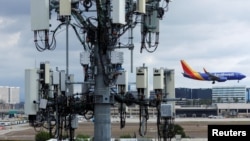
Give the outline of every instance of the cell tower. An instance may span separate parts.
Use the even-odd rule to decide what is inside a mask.
[[[141,120],[144,121],[148,119],[147,114],[147,106],[149,104],[146,85],[147,71],[146,67],[138,68],[137,76],[138,80],[137,86],[139,99],[135,100],[131,99],[131,95],[126,94],[126,71],[122,69],[123,57],[123,52],[115,51],[118,49],[127,49],[131,51],[131,70],[133,70],[133,51],[134,47],[133,34],[133,29],[139,25],[141,29],[141,44],[140,51],[145,50],[149,52],[153,52],[157,49],[159,41],[159,21],[163,19],[165,13],[168,9],[169,0],[31,0],[31,29],[34,33],[34,42],[38,51],[53,50],[56,48],[56,39],[55,34],[60,31],[60,27],[66,26],[66,71],[62,70],[58,70],[54,71],[50,69],[50,63],[41,63],[40,69],[34,70],[26,70],[26,79],[27,77],[26,88],[28,100],[26,107],[31,107],[27,113],[33,126],[40,127],[46,124],[46,128],[50,131],[51,135],[60,140],[62,139],[62,127],[66,127],[69,134],[69,139],[73,141],[74,135],[74,130],[78,127],[77,120],[77,115],[84,115],[86,119],[94,117],[94,141],[111,141],[111,105],[116,101],[128,104],[135,103],[140,104]],[[74,82],[74,75],[69,74],[69,55],[70,47],[68,39],[69,39],[69,29],[73,29],[79,42],[79,46],[84,47],[80,53],[80,63],[83,69],[84,75],[83,82]],[[55,29],[51,29],[50,22],[54,16],[51,15],[55,13],[57,19],[60,23]],[[82,93],[73,94],[73,84],[82,84]],[[122,38],[127,33],[129,37],[126,42]],[[141,135],[145,135],[145,129],[142,128]],[[113,89],[114,86],[118,86],[118,92]],[[138,74],[143,72],[143,76]],[[123,109],[123,103],[120,108]]]

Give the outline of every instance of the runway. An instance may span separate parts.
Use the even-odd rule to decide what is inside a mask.
[[[207,126],[210,124],[217,124],[217,125],[221,124],[226,125],[224,124],[245,125],[249,125],[250,123],[250,118],[224,118],[220,119],[200,118],[178,118],[174,119],[174,124],[179,124],[184,130],[187,136],[194,139],[199,140],[206,140],[207,136]],[[35,128],[31,127],[26,123],[26,124],[6,126],[6,129],[2,130],[0,130],[0,140],[24,140],[28,141],[30,140],[34,140],[35,135],[37,132],[33,129]],[[112,137],[117,138],[118,138],[122,135],[127,134],[134,135],[135,133],[138,138],[139,136],[138,132],[139,126],[139,119],[137,118],[127,118],[125,127],[121,129],[120,126],[120,122],[119,118],[112,118],[111,120],[112,128],[111,126]],[[80,122],[79,123],[79,127],[75,130],[75,135],[82,134],[93,136],[94,134],[94,123],[91,121],[82,120],[84,121]],[[157,131],[156,118],[149,118],[147,126],[147,132],[146,136],[152,138],[157,138]]]
[[[250,123],[250,118],[175,118],[174,121],[177,122],[191,122],[193,121],[198,122],[196,121],[205,122],[226,122],[233,121],[231,122],[240,121],[249,121]],[[139,118],[127,118],[126,121],[127,122],[135,123],[139,122]],[[149,118],[148,122],[156,122],[156,118]],[[112,122],[119,121],[119,118],[112,118],[111,120]]]

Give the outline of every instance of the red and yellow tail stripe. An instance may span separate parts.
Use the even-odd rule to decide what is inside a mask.
[[[182,67],[185,74],[187,74],[194,79],[200,80],[204,80],[204,79],[201,74],[195,71],[183,60],[181,60]]]

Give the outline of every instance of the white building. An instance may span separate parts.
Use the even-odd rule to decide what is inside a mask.
[[[227,86],[221,87],[217,86],[212,88],[212,99],[213,103],[246,103],[246,86]]]
[[[9,87],[5,86],[0,86],[0,101],[4,103],[8,103],[9,101],[9,95],[8,97],[9,94],[8,90],[9,92]]]
[[[7,104],[15,104],[20,103],[20,87],[14,87],[4,86],[0,86],[0,101],[2,101]]]

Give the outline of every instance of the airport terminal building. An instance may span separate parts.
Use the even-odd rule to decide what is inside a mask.
[[[177,103],[175,110],[176,110],[176,116],[190,117],[194,117],[196,116],[201,117],[205,117],[211,115],[230,117],[242,116],[246,117],[250,117],[249,113],[250,111],[250,105],[249,101],[250,93],[249,95],[250,88],[246,88],[246,86],[215,86],[211,88],[213,89],[197,89],[179,88],[181,89],[176,88],[176,97],[180,97],[184,95],[187,96],[184,98],[190,99],[193,101],[185,104],[187,105],[183,105],[183,101],[182,103]]]
[[[248,99],[247,94],[247,90],[245,86],[229,86],[219,87],[217,86],[212,88],[212,99],[213,103],[247,103]]]

